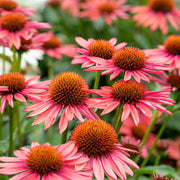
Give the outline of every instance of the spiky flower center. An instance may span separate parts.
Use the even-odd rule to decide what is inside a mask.
[[[147,129],[146,128],[146,127],[141,124],[140,124],[136,126],[133,126],[132,128],[132,132],[134,137],[138,139],[141,139],[142,140],[145,134]]]
[[[46,49],[52,49],[60,47],[62,44],[61,40],[59,38],[55,37],[51,37],[48,41],[44,42],[43,47]]]
[[[165,40],[164,45],[165,49],[171,54],[174,55],[180,55],[180,35],[172,35],[170,36]]]
[[[14,94],[20,92],[26,87],[25,80],[24,76],[22,74],[18,73],[7,73],[9,74],[4,74],[0,76],[0,86],[8,86],[9,91],[3,92],[0,91],[0,93],[4,94],[8,94],[10,93]]]
[[[11,32],[14,32],[19,31],[24,27],[26,23],[26,19],[25,16],[24,16],[20,14],[15,13],[11,13],[6,15],[5,15],[0,18],[0,24],[2,28],[3,29],[7,30]]]
[[[17,8],[18,4],[16,2],[9,0],[0,0],[0,8],[1,8],[8,11],[12,10]]]
[[[118,141],[116,132],[114,130],[111,125],[102,120],[88,120],[78,125],[73,132],[71,138],[72,141],[75,141],[75,143],[80,151],[81,151],[90,157],[99,157],[107,155],[109,153],[111,153],[115,146],[115,142],[116,144]]]
[[[145,93],[146,89],[144,85],[133,80],[123,81],[125,80],[120,80],[114,83],[113,82],[112,89],[112,95],[122,103],[124,104],[127,103],[135,103],[139,100],[144,98]]]
[[[105,2],[103,3],[102,3],[98,6],[98,10],[103,14],[111,14],[115,9],[115,8],[111,3]]]
[[[53,146],[44,144],[45,145],[39,145],[31,149],[28,155],[27,154],[27,158],[26,162],[29,169],[31,171],[34,173],[37,173],[42,176],[44,175],[48,175],[48,173],[52,173],[59,172],[63,164],[63,158],[61,154]]]
[[[51,99],[57,104],[66,106],[71,105],[76,105],[83,104],[86,99],[88,96],[88,94],[85,89],[88,89],[88,86],[84,79],[79,75],[73,72],[64,72],[55,77],[49,87],[49,91]]]
[[[88,51],[89,56],[93,56],[101,58],[108,59],[112,58],[112,56],[115,50],[112,44],[107,41],[103,40],[96,40],[92,42],[91,42],[88,47],[87,49]]]
[[[172,87],[176,87],[176,88],[180,89],[180,76],[178,75],[170,75],[167,80],[167,81]]]
[[[112,58],[114,66],[116,66],[122,69],[131,71],[135,70],[139,70],[144,67],[146,59],[144,52],[139,49],[130,47],[126,47],[121,49],[120,49],[114,53]]]
[[[171,11],[174,7],[175,3],[174,4],[174,0],[149,0],[148,3],[148,4],[152,10],[157,11],[155,12],[160,12],[167,13]]]

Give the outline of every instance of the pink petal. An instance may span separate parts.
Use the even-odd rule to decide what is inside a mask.
[[[97,180],[104,180],[104,172],[103,167],[99,158],[94,158],[93,161],[93,168],[94,174]]]
[[[65,109],[65,113],[67,117],[69,120],[70,121],[73,119],[74,115],[73,109],[71,105],[68,105]]]
[[[127,103],[126,103],[123,108],[122,119],[122,121],[126,120],[128,117],[130,113],[130,105]]]
[[[38,173],[34,173],[32,174],[31,174],[23,179],[24,180],[40,180],[40,175]]]
[[[17,175],[16,175],[9,179],[10,180],[19,180],[24,178],[33,172],[29,171],[26,171],[21,173]]]
[[[9,167],[1,169],[0,170],[0,174],[4,174],[9,175],[14,174],[25,171],[26,169],[27,171],[27,167]]]
[[[26,103],[26,98],[25,100],[24,96],[19,93],[15,93],[14,97],[16,97],[14,98],[21,102]]]
[[[81,114],[75,105],[73,108],[74,109],[74,113],[77,118],[80,122],[84,122],[84,120]]]
[[[143,113],[144,114],[149,117],[152,117],[152,112],[146,105],[139,103],[136,104],[136,105]]]
[[[106,114],[110,112],[116,108],[119,104],[119,101],[114,101],[116,102],[113,102],[107,105],[103,112],[100,114],[102,115]]]
[[[6,105],[7,99],[7,95],[5,95],[1,100],[1,105],[0,107],[1,111],[1,115],[3,113]]]
[[[69,121],[66,115],[65,114],[64,110],[63,112],[59,122],[59,133],[61,134],[65,131],[68,126]]]
[[[87,48],[88,46],[88,42],[84,39],[80,37],[76,37],[75,39],[78,44],[84,48]]]
[[[139,123],[139,116],[137,111],[134,105],[130,104],[131,114],[135,124],[136,125],[140,124]]]
[[[12,109],[14,106],[13,99],[13,95],[12,94],[8,94],[7,97],[7,101],[8,99],[9,104],[11,107]]]

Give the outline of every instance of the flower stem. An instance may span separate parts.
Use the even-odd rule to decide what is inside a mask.
[[[142,140],[142,144],[141,146],[142,148],[145,144],[148,138],[148,137],[152,130],[157,120],[157,116],[159,111],[157,109],[154,113],[153,118],[150,125],[149,126]]]
[[[120,129],[122,125],[121,119],[123,110],[123,106],[124,105],[120,104],[117,109],[114,120],[113,124],[113,128],[114,128],[117,134],[119,134]]]
[[[100,79],[101,75],[101,71],[97,71],[96,74],[95,82],[94,83],[94,88],[93,86],[94,89],[98,89]],[[97,96],[94,94],[93,93],[92,98],[95,98]]]
[[[62,144],[66,143],[67,139],[68,126],[65,131],[62,133],[61,140],[61,144]]]
[[[14,126],[13,128],[14,124],[14,121],[13,123],[14,119],[14,114],[13,110],[14,112],[13,108],[9,107],[9,154],[7,155],[12,156],[13,154],[14,145],[13,138],[13,134],[14,130],[13,132]]]
[[[16,53],[16,49],[14,45],[12,48],[13,55],[13,59],[12,72],[16,72],[17,68],[17,64]]]
[[[20,52],[18,52],[17,66],[17,67],[16,71],[19,72],[21,71],[21,63],[22,53]]]
[[[3,136],[3,114],[0,113],[0,140],[2,140]]]
[[[16,109],[16,114],[17,118],[16,116],[17,120],[18,132],[19,143],[19,147],[22,147],[23,144],[22,139],[21,126],[20,115],[19,111],[20,113],[19,108],[19,102],[17,101],[15,105]]]

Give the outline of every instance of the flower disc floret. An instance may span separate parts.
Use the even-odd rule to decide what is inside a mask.
[[[170,75],[167,80],[167,82],[172,86],[170,87],[175,87],[179,89],[180,89],[180,76],[178,75]]]
[[[116,132],[114,130],[111,125],[102,120],[88,120],[78,125],[73,132],[71,138],[72,141],[75,141],[75,143],[79,150],[81,151],[90,157],[100,157],[106,155],[111,152],[114,148],[115,143],[119,142],[118,141]]]
[[[8,10],[9,11],[17,8],[18,4],[16,2],[9,0],[0,0],[0,8],[5,9],[3,10]]]
[[[88,50],[88,54],[89,56],[93,56],[101,58],[108,59],[112,58],[112,56],[115,50],[112,44],[107,41],[103,40],[96,40],[92,42],[91,42],[88,47],[87,50]]]
[[[41,176],[46,175],[48,175],[48,173],[52,173],[59,172],[63,164],[63,158],[61,154],[52,146],[44,144],[45,145],[40,145],[33,148],[32,148],[27,156],[27,165],[29,169],[30,170],[34,173],[37,173],[41,175]]]
[[[9,91],[4,91],[2,92],[0,91],[1,94],[7,94],[11,93],[13,94],[17,93],[21,91],[26,87],[25,80],[24,76],[22,74],[18,73],[7,73],[9,74],[4,74],[0,76],[0,86],[8,86]]]
[[[114,83],[113,82],[112,89],[112,95],[113,95],[115,99],[119,100],[120,102],[124,104],[127,103],[132,103],[132,104],[143,98],[145,94],[146,89],[144,85],[133,80],[123,81],[125,80],[120,80]]]
[[[48,41],[44,42],[43,47],[43,48],[48,49],[52,49],[60,47],[62,44],[62,43],[59,38],[55,37],[51,37]]]
[[[12,13],[5,15],[0,18],[0,22],[2,29],[9,30],[7,31],[14,32],[19,31],[25,26],[26,22],[26,20],[25,16],[24,16],[20,14],[15,13]]]
[[[171,54],[174,55],[180,55],[180,36],[178,35],[172,35],[170,36],[165,40],[164,45],[165,49]]]
[[[136,125],[138,126],[133,126],[132,129],[133,136],[138,139],[141,139],[142,140],[145,134],[147,129],[146,128],[146,127],[140,124]]]
[[[102,3],[98,6],[99,11],[104,14],[110,14],[115,10],[114,6],[110,3],[106,2]]]
[[[49,91],[51,99],[57,104],[66,106],[71,105],[76,105],[83,104],[84,101],[88,98],[88,94],[85,89],[88,89],[88,86],[84,79],[79,75],[75,73],[71,72],[64,72],[55,77],[49,87]]]
[[[146,58],[145,54],[140,49],[128,47],[127,47],[120,49],[114,53],[112,59],[114,66],[116,66],[122,69],[127,70],[133,71],[134,70],[139,70],[144,67]]]
[[[170,12],[174,7],[174,0],[149,0],[148,3],[151,8],[152,9],[157,12],[161,12],[166,13]]]

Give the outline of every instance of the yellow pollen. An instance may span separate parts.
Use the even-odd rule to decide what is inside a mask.
[[[132,129],[133,134],[135,138],[140,139],[142,140],[145,134],[147,129],[146,128],[146,127],[140,124],[137,126],[133,126]]]
[[[86,120],[86,121],[78,125],[74,130],[71,136],[71,140],[74,141],[79,150],[81,151],[90,157],[99,157],[107,155],[109,153],[111,153],[114,148],[116,143],[118,143],[117,135],[115,131],[110,124],[102,120]]]
[[[1,8],[5,10],[10,11],[17,8],[18,4],[16,2],[9,0],[0,0],[0,8]]]
[[[180,89],[180,76],[178,75],[170,75],[167,80],[167,81],[172,87],[176,87],[176,88]]]
[[[3,15],[0,19],[0,24],[3,30],[4,29],[10,31],[10,32],[14,32],[19,31],[24,27],[26,23],[26,19],[25,16],[24,16],[20,14],[15,13],[11,13],[9,14],[8,14],[4,16]]]
[[[180,35],[172,35],[170,36],[165,40],[164,45],[165,49],[171,54],[174,55],[180,55]]]
[[[148,3],[148,4],[152,10],[157,11],[155,12],[160,12],[167,13],[171,11],[173,9],[175,5],[174,0],[149,0]]]
[[[37,173],[42,176],[44,175],[48,175],[48,173],[52,173],[59,172],[63,164],[63,158],[59,151],[53,147],[54,146],[43,144],[45,145],[39,145],[31,149],[28,155],[27,154],[27,158],[26,162],[29,169],[30,170],[34,173]]]
[[[111,3],[105,2],[103,3],[101,3],[98,7],[99,11],[103,14],[111,14],[115,9],[115,8]]]
[[[75,105],[84,104],[84,101],[88,98],[88,94],[86,91],[87,88],[88,90],[88,86],[84,79],[79,75],[73,72],[64,72],[55,77],[52,81],[49,87],[49,91],[51,99],[55,102],[54,103],[65,106],[71,105]]]
[[[7,94],[12,93],[12,94],[20,92],[26,87],[25,80],[24,76],[22,74],[18,73],[7,73],[9,74],[4,74],[0,76],[0,86],[8,86],[9,91],[3,92],[0,91],[0,93],[5,94]]]
[[[112,58],[114,66],[116,66],[122,69],[131,71],[135,70],[139,70],[144,67],[146,59],[146,57],[143,51],[140,50],[140,49],[128,47],[126,47],[121,49],[120,49],[114,53]]]
[[[93,41],[93,42],[89,44],[88,48],[87,48],[89,56],[93,56],[101,58],[108,59],[112,58],[112,56],[115,50],[112,44],[107,41],[103,40],[97,40]]]
[[[46,49],[52,49],[60,47],[62,44],[61,40],[60,39],[56,37],[52,37],[52,38],[45,42],[44,41],[43,47]]]
[[[132,103],[132,104],[137,102],[138,100],[143,99],[144,95],[144,94],[146,90],[145,86],[141,83],[139,83],[133,80],[123,81],[125,80],[120,80],[114,83],[113,82],[112,89],[112,95],[117,99],[123,104],[128,103]]]

